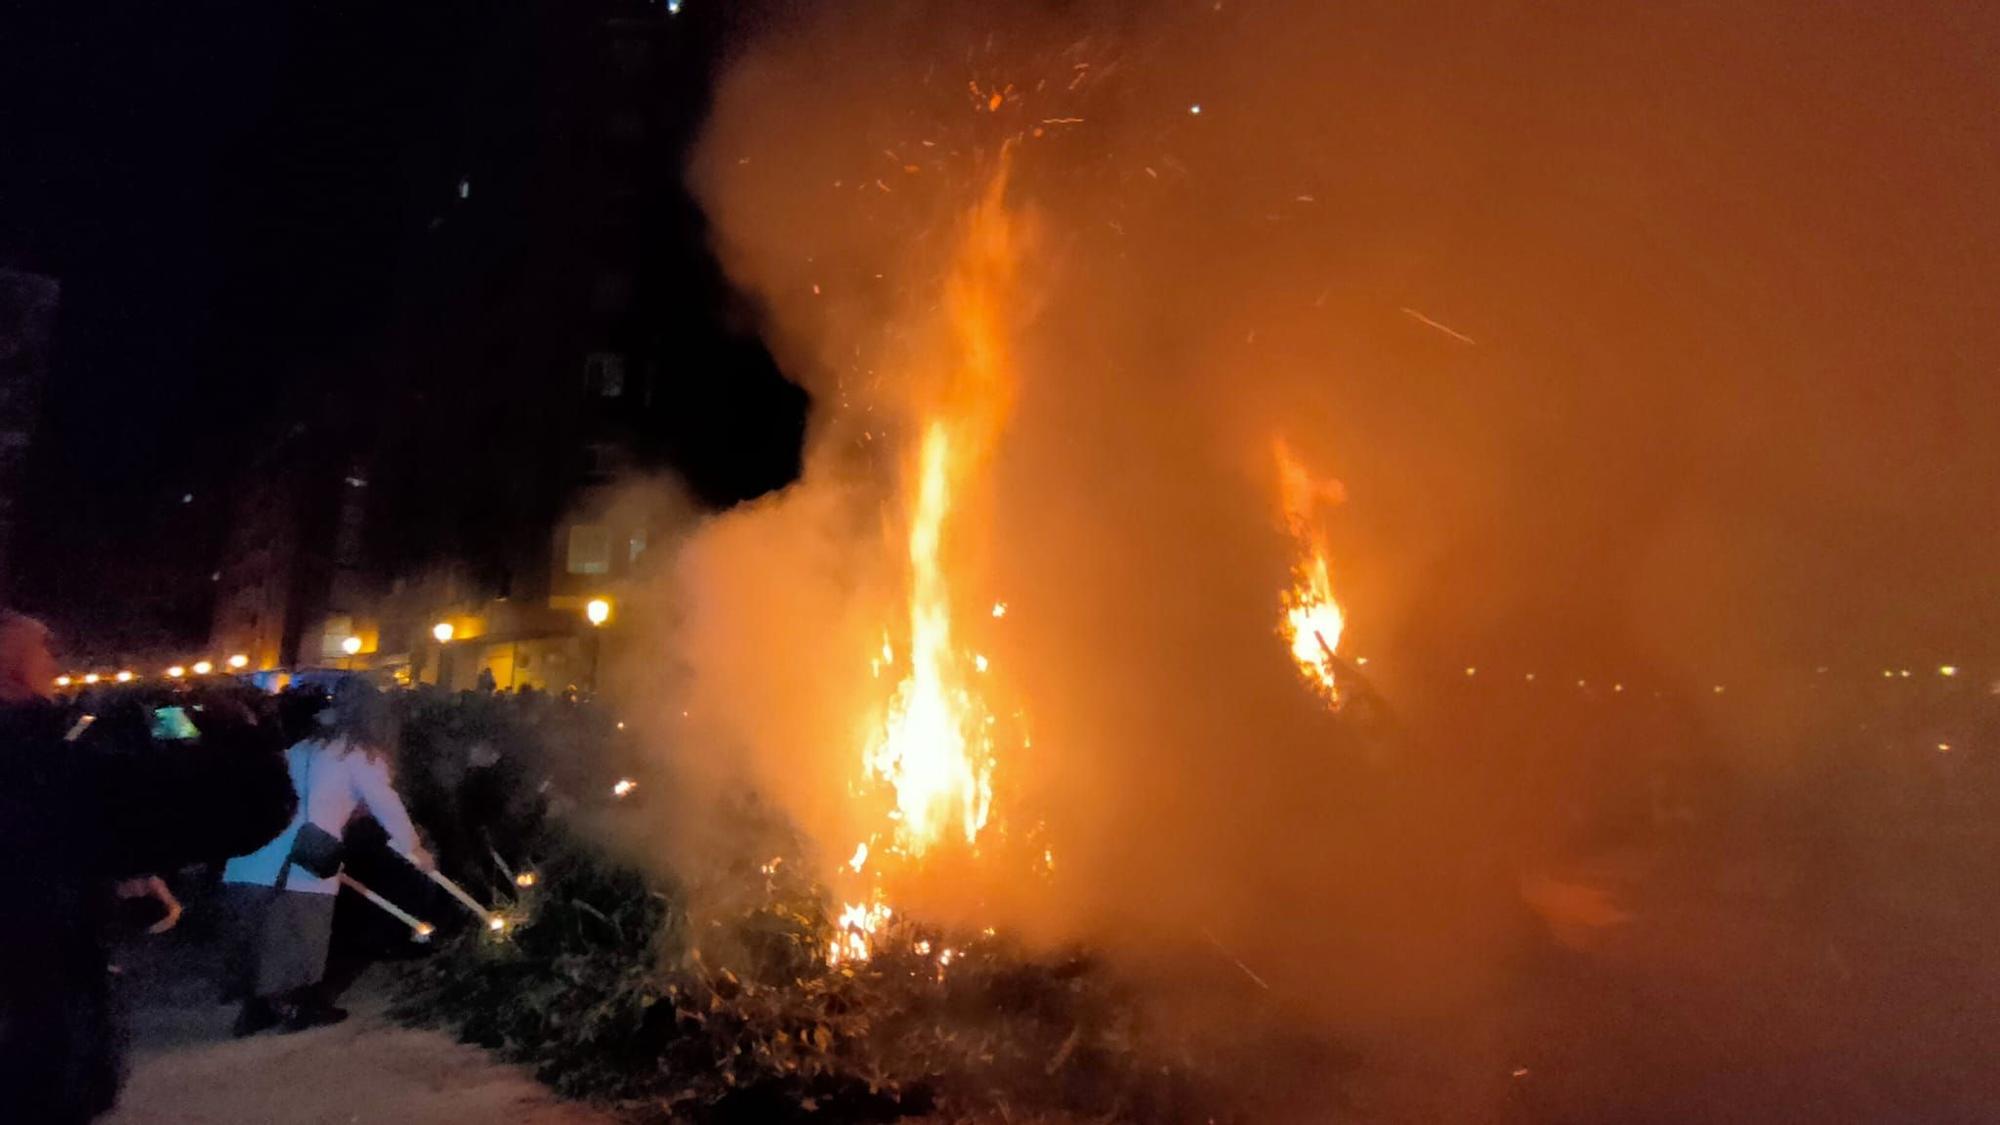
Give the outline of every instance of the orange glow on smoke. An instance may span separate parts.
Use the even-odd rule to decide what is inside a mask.
[[[1296,545],[1291,586],[1280,595],[1283,612],[1280,629],[1301,676],[1335,708],[1342,703],[1332,655],[1337,652],[1345,622],[1342,608],[1334,597],[1324,537],[1313,511],[1320,502],[1337,502],[1344,497],[1338,481],[1315,482],[1281,437],[1273,443],[1278,467],[1281,503],[1287,531]]]

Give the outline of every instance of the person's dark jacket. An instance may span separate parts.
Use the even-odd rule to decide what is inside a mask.
[[[296,803],[277,738],[242,715],[218,707],[198,718],[203,738],[190,743],[156,743],[148,736],[143,710],[109,713],[69,740],[78,717],[51,702],[0,707],[0,1122],[85,1122],[112,1106],[119,1081],[119,1037],[111,1019],[104,934],[112,882],[256,849],[287,825]]]

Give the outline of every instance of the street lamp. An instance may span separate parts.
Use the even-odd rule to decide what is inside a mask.
[[[73,678],[66,674],[56,677],[55,682],[56,686],[60,688],[66,688],[71,686],[73,682]]]
[[[178,679],[183,677],[186,673],[186,668],[177,664],[166,669],[166,674],[169,678]]]
[[[83,682],[87,685],[95,685],[102,678],[95,672],[86,674],[83,678]]]
[[[611,603],[606,598],[592,598],[585,604],[585,617],[595,630],[600,629],[608,620],[611,614]],[[593,694],[598,690],[598,682],[602,640],[600,635],[594,631],[591,637],[589,688]]]
[[[115,674],[114,680],[119,683],[130,683],[134,678],[134,673],[128,670],[122,670]]]
[[[431,632],[438,643],[443,644],[449,643],[455,635],[455,629],[452,623],[445,621],[440,621],[433,626]]]
[[[196,662],[192,667],[193,673],[198,676],[204,676],[210,674],[213,670],[213,665],[210,661],[202,660]]]
[[[248,658],[246,654],[238,653],[230,656],[227,661],[228,666],[232,669],[240,670],[247,666],[248,662]]]
[[[360,653],[364,644],[360,637],[350,635],[341,642],[341,650],[350,657]]]

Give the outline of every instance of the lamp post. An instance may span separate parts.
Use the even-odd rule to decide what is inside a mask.
[[[448,652],[446,647],[455,635],[455,627],[450,621],[440,621],[433,625],[431,632],[438,646],[438,664],[436,674],[436,681],[439,688],[449,690],[447,671]]]
[[[601,629],[610,619],[612,607],[610,601],[604,598],[592,598],[585,604],[585,617],[593,628],[591,643],[591,660],[589,682],[590,691],[593,695],[597,692],[601,649]]]

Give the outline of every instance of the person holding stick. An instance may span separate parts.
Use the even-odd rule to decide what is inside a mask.
[[[286,829],[259,851],[232,861],[225,867],[222,887],[228,918],[226,970],[244,1000],[234,1031],[242,1037],[283,1022],[288,1031],[339,1022],[347,1015],[316,989],[325,974],[339,883],[340,839],[350,819],[363,808],[383,827],[392,848],[422,870],[434,868],[391,778],[388,754],[396,736],[388,703],[377,689],[357,678],[342,683],[322,717],[324,735],[295,744],[287,753],[300,810]]]

